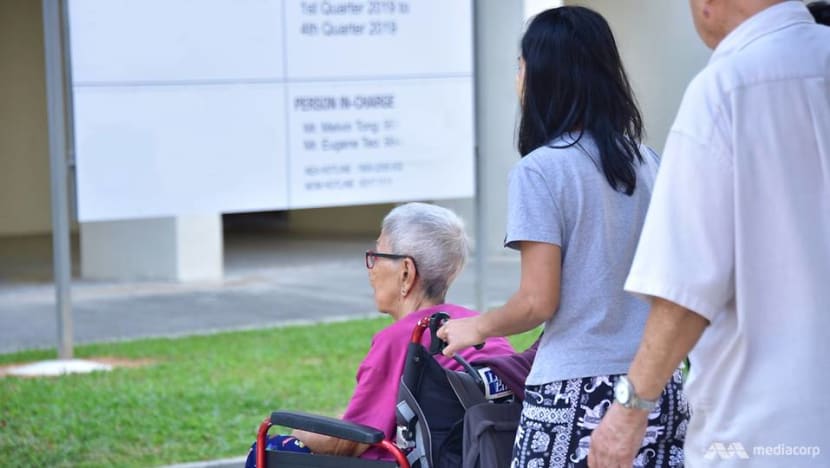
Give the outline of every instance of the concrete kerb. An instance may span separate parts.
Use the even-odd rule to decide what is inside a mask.
[[[209,336],[218,334],[259,330],[339,323],[351,321],[378,318],[384,316],[377,312],[369,312],[347,315],[335,315],[314,319],[287,319],[241,326],[232,326],[189,331],[169,333],[140,335],[135,336],[107,339],[99,339],[77,343],[76,346],[83,346],[95,344],[124,343],[155,339],[175,339],[202,336]],[[22,347],[3,349],[0,354],[9,354],[26,351],[52,350],[55,346]]]
[[[240,457],[230,458],[213,460],[170,465],[164,466],[160,468],[239,468],[244,467],[247,456],[242,456]]]

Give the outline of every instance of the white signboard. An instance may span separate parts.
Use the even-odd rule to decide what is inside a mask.
[[[471,2],[466,0],[327,1],[323,0],[69,0],[79,216],[84,221],[166,216],[189,213],[256,211],[473,196],[474,162]]]

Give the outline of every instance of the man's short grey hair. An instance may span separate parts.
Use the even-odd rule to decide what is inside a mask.
[[[394,254],[411,255],[415,259],[418,276],[420,276],[426,297],[443,301],[450,284],[462,270],[466,262],[469,249],[469,241],[465,231],[463,222],[453,211],[439,206],[422,203],[408,203],[395,208],[383,219],[382,232],[386,237]]]

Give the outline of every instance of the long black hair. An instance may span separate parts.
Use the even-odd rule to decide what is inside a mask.
[[[643,123],[609,25],[601,15],[587,8],[574,6],[566,6],[543,11],[531,21],[521,41],[521,53],[525,63],[521,116],[518,135],[518,149],[522,157],[568,132],[578,132],[579,137],[567,147],[576,144],[585,132],[589,133],[595,142],[600,154],[601,168],[608,182],[616,190],[631,196],[636,186],[635,164],[644,161],[638,146],[643,134]]]
[[[830,26],[830,5],[825,1],[821,0],[809,3],[807,6],[810,12],[818,24]]]

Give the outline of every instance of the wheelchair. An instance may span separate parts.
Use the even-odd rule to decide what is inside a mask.
[[[407,350],[403,374],[400,381],[396,408],[397,430],[395,443],[385,439],[385,433],[378,429],[334,418],[294,411],[276,411],[260,425],[257,436],[256,467],[264,468],[459,468],[466,454],[465,466],[478,466],[474,459],[478,453],[466,453],[472,449],[478,451],[475,441],[484,434],[490,434],[486,442],[491,466],[507,466],[512,452],[512,444],[521,409],[513,394],[491,368],[472,365],[458,354],[454,358],[464,370],[456,371],[445,369],[432,357],[442,352],[446,344],[436,336],[436,332],[449,317],[446,313],[439,312],[419,321],[413,330]],[[266,450],[267,433],[275,425],[331,436],[377,447],[390,454],[391,461],[365,459],[349,457]],[[427,328],[432,335],[429,350],[420,343]],[[469,430],[465,431],[465,420]]]

